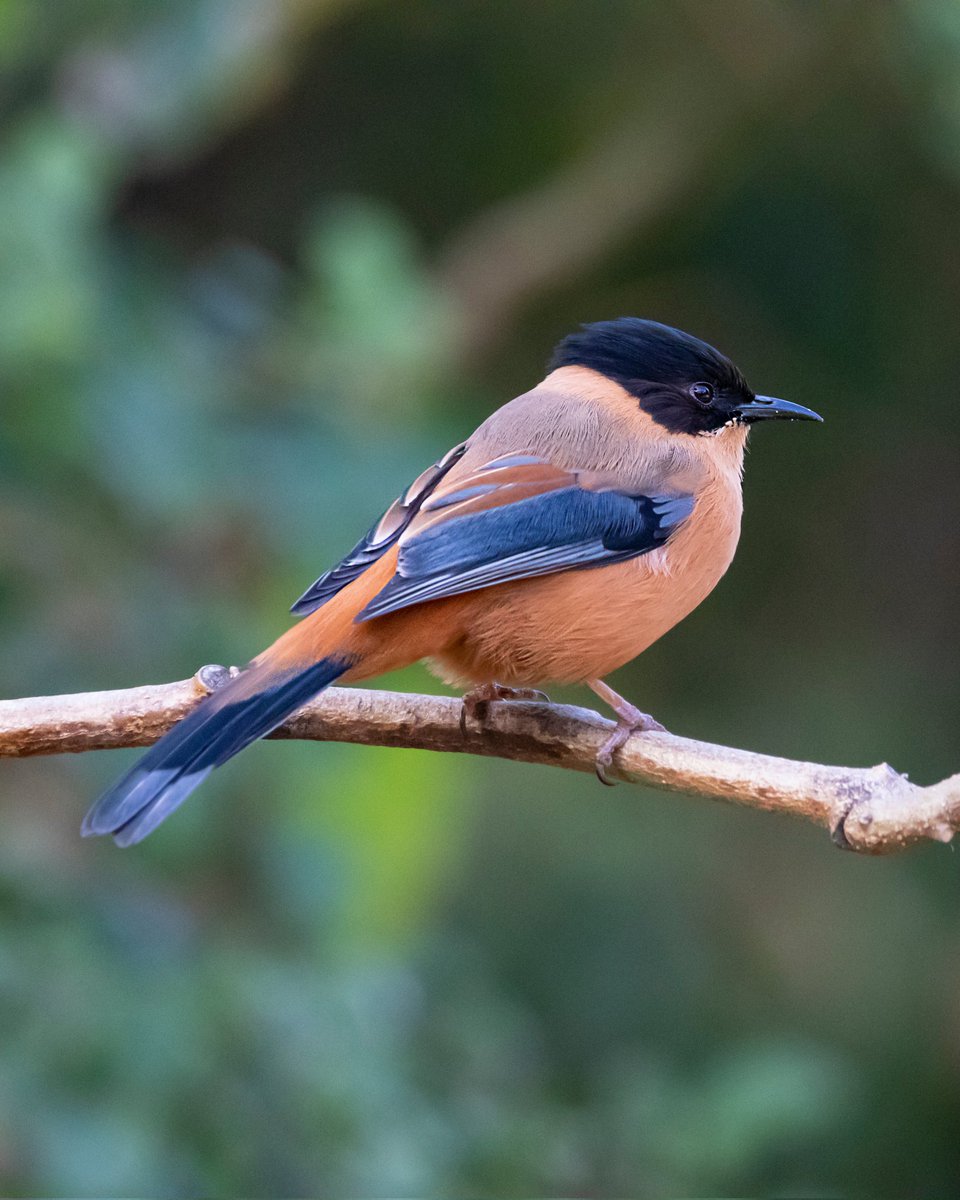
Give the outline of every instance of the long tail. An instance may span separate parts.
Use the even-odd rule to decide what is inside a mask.
[[[85,836],[111,834],[120,846],[129,846],[145,838],[197,788],[212,770],[283,723],[286,718],[342,675],[354,681],[414,662],[442,646],[452,635],[437,611],[426,622],[410,609],[358,624],[354,618],[395,573],[397,550],[393,548],[320,608],[287,631],[234,678],[204,700],[154,746],[89,810],[81,829]]]
[[[215,693],[204,699],[190,714],[151,748],[89,811],[82,825],[83,836],[112,834],[118,846],[129,846],[145,838],[197,788],[212,770],[281,724],[288,716],[346,672],[352,665],[350,658],[325,657],[305,667],[280,670],[257,661]]]

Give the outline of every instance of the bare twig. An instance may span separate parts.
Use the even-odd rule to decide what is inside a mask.
[[[917,787],[885,764],[870,768],[846,768],[794,761],[657,733],[634,735],[619,753],[612,774],[623,781],[799,816],[827,828],[842,847],[871,854],[889,853],[925,839],[949,842],[960,825],[960,774],[928,787]],[[455,698],[331,687],[272,736],[479,754],[593,773],[596,753],[612,726],[595,712],[570,706],[511,702],[491,705],[483,726],[460,731],[460,703]],[[0,758],[149,745],[182,718],[215,683],[221,668],[205,668],[190,680],[114,691],[2,701],[0,705]]]

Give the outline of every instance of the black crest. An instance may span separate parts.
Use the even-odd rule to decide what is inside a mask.
[[[585,325],[559,343],[549,365],[551,370],[571,364],[590,368],[612,379],[637,398],[643,410],[672,433],[704,434],[726,425],[735,415],[736,406],[754,397],[742,374],[727,357],[695,336],[651,320],[627,317]],[[709,391],[696,387],[704,383]]]

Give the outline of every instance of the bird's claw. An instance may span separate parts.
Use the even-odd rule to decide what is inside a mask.
[[[529,688],[510,688],[498,686],[498,694],[497,699],[518,701],[550,703],[550,697],[542,690]]]
[[[645,732],[667,732],[664,726],[653,717],[634,709],[628,716],[619,716],[616,728],[597,753],[595,760],[595,772],[599,781],[606,786],[615,786],[617,781],[609,778],[605,772],[612,766],[615,754],[629,739],[634,733]]]
[[[461,736],[465,738],[467,735],[467,726],[468,710],[470,716],[475,717],[477,714],[477,705],[475,704],[469,707],[465,696],[460,706],[459,725]]]
[[[478,686],[465,694],[462,699],[459,723],[461,734],[466,738],[468,718],[483,723],[490,703],[497,701],[537,701],[549,704],[549,697],[542,690],[527,688],[515,688],[493,683]]]

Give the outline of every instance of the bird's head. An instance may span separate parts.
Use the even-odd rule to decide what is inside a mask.
[[[792,402],[754,394],[738,368],[726,356],[698,338],[658,322],[637,318],[622,318],[585,325],[558,344],[550,364],[551,370],[566,366],[587,367],[616,382],[634,397],[650,418],[671,433],[701,436],[767,419],[795,419],[823,420],[816,412]]]

